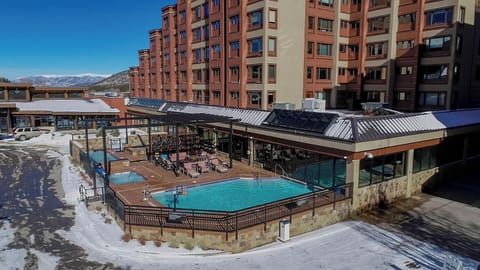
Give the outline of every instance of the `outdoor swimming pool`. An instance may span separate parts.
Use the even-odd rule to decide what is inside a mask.
[[[144,181],[144,178],[140,175],[135,172],[127,172],[123,173],[111,174],[109,178],[112,183],[117,185],[133,183],[140,182]]]
[[[104,151],[99,150],[99,151],[88,152],[90,157],[95,163],[96,164],[100,162],[103,163],[104,161]],[[117,158],[109,153],[107,153],[107,157],[108,161],[117,160]]]
[[[177,208],[204,210],[227,211],[236,211],[247,208],[309,193],[318,189],[283,178],[271,178],[249,179],[236,178],[219,182],[190,187],[186,188],[186,195],[179,195],[176,204]],[[162,204],[171,208],[174,208],[174,194],[175,190],[169,190],[152,194],[153,198]]]

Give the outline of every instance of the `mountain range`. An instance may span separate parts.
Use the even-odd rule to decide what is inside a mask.
[[[29,83],[36,87],[87,87],[91,90],[102,91],[113,90],[128,91],[128,71],[124,71],[111,75],[89,74],[91,73],[75,75],[38,75],[14,79],[13,83]]]

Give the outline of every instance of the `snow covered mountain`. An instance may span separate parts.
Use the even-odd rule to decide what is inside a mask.
[[[87,87],[96,83],[110,76],[110,75],[93,74],[87,73],[89,74],[69,75],[37,75],[28,77],[18,78],[13,82],[17,83],[30,83],[37,87]]]

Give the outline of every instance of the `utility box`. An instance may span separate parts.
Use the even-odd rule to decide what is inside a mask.
[[[290,238],[290,223],[288,220],[284,220],[280,222],[280,235],[279,239],[284,242],[289,240]]]

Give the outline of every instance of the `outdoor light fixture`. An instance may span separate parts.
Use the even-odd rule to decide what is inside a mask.
[[[368,152],[364,152],[364,157],[367,159],[372,159],[374,157],[372,153]]]

